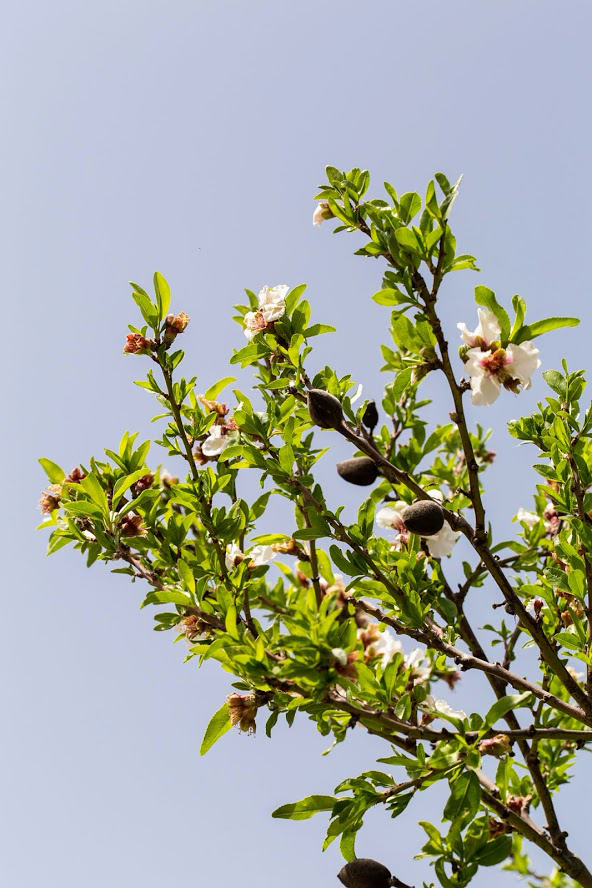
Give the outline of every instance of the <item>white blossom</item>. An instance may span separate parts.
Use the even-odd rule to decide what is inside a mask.
[[[475,347],[489,349],[492,343],[499,340],[501,333],[499,322],[494,313],[487,309],[478,308],[479,324],[473,332],[469,332],[465,323],[460,323],[456,325],[461,332],[461,336],[464,342],[473,348]]]
[[[257,567],[265,564],[272,560],[277,554],[271,545],[256,545],[247,555],[252,566]]]
[[[521,507],[518,511],[515,517],[515,520],[519,521],[527,526],[528,530],[532,530],[539,522],[539,516],[531,511],[528,511]]]
[[[365,640],[365,654],[368,659],[372,659],[377,657],[381,657],[381,665],[384,670],[396,654],[402,652],[402,647],[400,642],[387,630],[380,632],[376,624],[372,624],[370,627],[358,629],[358,638]]]
[[[333,648],[331,651],[332,656],[334,657],[341,666],[346,666],[348,662],[348,656],[346,652],[341,648]]]
[[[266,323],[270,323],[279,320],[285,313],[285,298],[290,288],[286,285],[278,285],[272,288],[266,286],[259,292],[259,309]]]
[[[255,335],[265,329],[267,323],[261,311],[254,312],[250,311],[245,314],[244,319],[245,326],[244,331],[246,338],[251,342]]]
[[[372,656],[381,657],[381,663],[383,670],[389,664],[396,654],[402,652],[402,647],[400,642],[389,632],[386,630],[381,634],[379,639],[371,646]]]
[[[402,512],[407,508],[407,504],[403,501],[397,501],[379,510],[375,517],[376,522],[378,526],[384,529],[393,529],[399,531],[403,529]]]
[[[510,387],[519,386],[523,389],[529,389],[531,382],[531,376],[540,364],[538,349],[528,340],[520,345],[511,344],[505,349],[485,352],[478,348],[472,348],[466,354],[465,368],[470,377],[472,403],[476,406],[488,406],[496,401],[501,390],[502,383],[509,383]]]
[[[231,571],[236,565],[236,563],[242,561],[244,557],[243,553],[236,543],[233,543],[227,547],[225,558],[226,570]]]
[[[431,556],[436,558],[449,557],[451,554],[460,535],[460,532],[453,531],[448,522],[445,522],[441,530],[435,534],[426,538],[426,542]]]
[[[426,659],[425,651],[420,648],[416,648],[409,654],[404,656],[404,664],[406,669],[412,671],[415,684],[428,680],[431,672],[430,668],[422,665]]]
[[[218,456],[230,445],[236,442],[238,436],[235,432],[227,433],[220,425],[213,425],[209,432],[209,435],[201,445],[201,450],[204,455],[208,457],[214,457]]]
[[[420,708],[437,717],[438,714],[442,714],[450,717],[464,720],[468,717],[465,712],[461,710],[453,710],[445,700],[441,699],[435,700],[432,695],[427,695],[424,701],[420,706]]]
[[[511,344],[506,348],[506,356],[508,360],[507,371],[513,378],[518,380],[521,386],[525,390],[531,387],[531,377],[541,363],[538,357],[539,351],[537,347],[533,345],[531,341],[525,341],[519,345]]]
[[[324,201],[317,205],[313,214],[312,222],[315,227],[320,227],[323,221],[328,219],[333,218],[333,214],[329,207],[328,202]]]

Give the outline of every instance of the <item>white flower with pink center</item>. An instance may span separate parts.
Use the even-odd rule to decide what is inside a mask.
[[[478,308],[479,324],[473,332],[469,332],[465,323],[460,323],[456,325],[461,332],[461,336],[464,342],[473,348],[478,347],[486,350],[490,348],[493,342],[499,341],[501,333],[500,324],[494,313],[486,309]]]
[[[465,368],[470,377],[472,403],[476,406],[488,406],[496,401],[500,393],[502,384],[517,393],[519,389],[527,390],[531,384],[531,376],[540,365],[539,350],[528,340],[520,345],[510,344],[506,349],[500,348],[493,351],[484,352],[479,348],[473,348],[467,351]]]

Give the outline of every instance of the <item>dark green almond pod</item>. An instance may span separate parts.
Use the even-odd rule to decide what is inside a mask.
[[[371,431],[374,429],[378,422],[379,418],[378,412],[375,401],[371,400],[367,405],[362,418],[363,425]]]
[[[310,389],[307,394],[307,404],[310,416],[314,424],[322,428],[337,428],[343,421],[343,413],[340,401],[333,395],[323,390],[317,389]]]
[[[441,506],[432,501],[426,500],[419,500],[406,508],[402,513],[401,517],[405,526],[409,532],[422,536],[430,536],[434,535],[440,531],[444,524],[444,511]]]
[[[368,486],[374,483],[378,475],[378,470],[375,463],[371,458],[363,456],[363,457],[349,459],[338,463],[336,467],[338,473],[342,478],[350,483],[361,486]]]
[[[338,878],[346,888],[389,888],[392,884],[391,873],[385,866],[375,860],[359,858],[346,864],[338,874]]]

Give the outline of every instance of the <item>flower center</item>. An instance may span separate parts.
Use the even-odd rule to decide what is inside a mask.
[[[498,348],[497,350],[482,358],[480,363],[484,370],[491,375],[495,375],[502,371],[509,362],[506,356],[506,351],[502,348]]]

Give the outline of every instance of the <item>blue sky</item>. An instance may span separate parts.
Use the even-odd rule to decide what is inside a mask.
[[[380,391],[379,344],[387,341],[388,312],[370,301],[382,277],[378,263],[352,256],[357,240],[311,227],[314,195],[325,165],[369,167],[377,193],[385,177],[400,191],[422,189],[435,170],[466,177],[452,220],[462,250],[476,255],[483,273],[458,275],[445,288],[443,314],[453,340],[458,320],[476,320],[471,288],[481,281],[507,302],[516,291],[527,299],[531,318],[581,313],[581,328],[543,339],[543,370],[568,357],[571,367],[589,368],[589,161],[590,7],[586,2],[383,2],[206,2],[107,0],[99,4],[23,0],[2,10],[2,241],[3,245],[5,430],[1,444],[7,491],[2,626],[3,742],[0,874],[10,887],[158,888],[179,879],[196,885],[324,888],[337,883],[338,850],[319,853],[325,824],[319,819],[293,824],[269,819],[276,805],[332,788],[342,777],[371,767],[385,747],[361,732],[327,758],[320,755],[328,743],[304,720],[267,738],[227,735],[205,760],[197,756],[205,726],[228,692],[230,678],[211,665],[198,671],[166,634],[152,633],[152,615],[138,609],[143,590],[100,566],[91,572],[68,550],[47,561],[35,506],[44,478],[35,460],[45,454],[69,468],[119,441],[126,428],[150,435],[153,404],[132,382],[142,374],[137,362],[120,356],[127,325],[136,318],[126,281],[147,284],[156,268],[170,279],[175,308],[192,316],[185,340],[188,368],[207,386],[226,374],[228,354],[245,341],[229,317],[244,287],[307,282],[315,319],[338,327],[311,359],[354,375],[371,395]],[[475,420],[496,426],[493,447],[499,454],[487,500],[498,538],[508,535],[516,508],[531,505],[532,455],[507,436],[506,420],[531,409],[545,391],[540,374],[529,392],[473,414]],[[429,867],[412,861],[423,840],[415,821],[430,816],[438,789],[394,822],[374,812],[359,842],[359,852],[383,860],[407,883],[429,879]],[[586,850],[584,806],[590,771],[583,766],[559,803],[576,850]],[[324,469],[329,495],[354,508],[357,496],[343,489],[329,462]],[[435,417],[449,411],[444,390],[431,382]],[[494,596],[487,588],[474,610],[486,623]],[[512,883],[486,871],[479,886]]]

